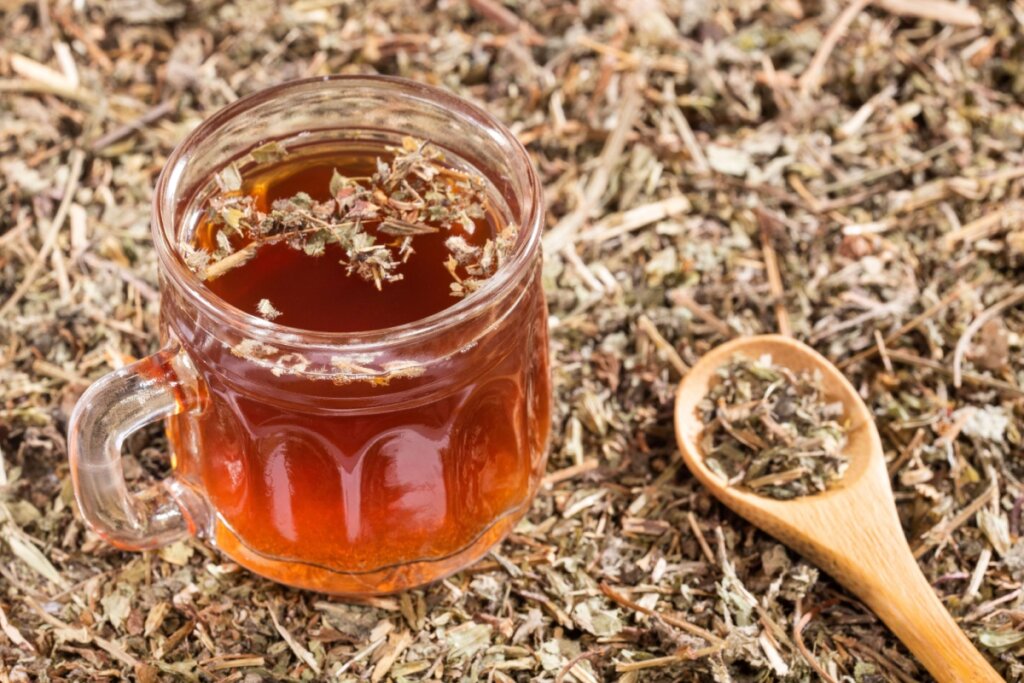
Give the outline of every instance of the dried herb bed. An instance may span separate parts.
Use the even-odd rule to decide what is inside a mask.
[[[982,26],[964,6],[937,22],[901,14],[910,4],[737,0],[724,9],[705,1],[634,0],[612,3],[524,0],[506,7],[492,0],[350,3],[91,1],[0,2],[0,361],[0,680],[303,680],[690,681],[819,680],[813,666],[839,681],[922,681],[928,678],[869,612],[813,568],[712,501],[679,464],[670,424],[673,385],[703,352],[733,335],[788,330],[840,362],[877,415],[908,540],[944,602],[1010,681],[1022,680],[1024,545],[1019,538],[1023,497],[1020,424],[1024,377],[1024,157],[1024,4],[1017,0],[974,1]],[[550,205],[546,276],[552,315],[558,413],[547,482],[526,523],[487,561],[430,589],[353,605],[285,589],[254,578],[196,541],[146,555],[118,553],[85,530],[73,507],[63,436],[71,406],[90,380],[155,348],[158,295],[148,227],[152,183],[171,147],[203,118],[235,97],[286,78],[340,72],[399,74],[449,87],[508,120],[536,158]],[[133,440],[127,475],[139,487],[166,471],[162,436],[155,430]]]

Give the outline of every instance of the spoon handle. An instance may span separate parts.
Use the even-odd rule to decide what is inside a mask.
[[[882,537],[872,546],[877,552],[867,550],[857,559],[857,567],[847,567],[847,576],[837,576],[867,604],[908,648],[939,683],[1005,683],[1003,679],[975,647],[943,605],[912,555],[900,530],[889,527],[875,530]]]

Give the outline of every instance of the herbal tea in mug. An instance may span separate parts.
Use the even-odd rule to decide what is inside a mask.
[[[240,100],[202,124],[171,156],[156,188],[153,235],[161,263],[163,350],[98,382],[83,396],[72,418],[69,448],[76,493],[85,517],[98,532],[119,547],[145,550],[197,533],[206,536],[240,565],[285,584],[348,595],[394,592],[440,578],[476,560],[509,531],[528,508],[544,468],[550,417],[546,308],[540,281],[541,190],[524,150],[508,131],[480,110],[440,91],[399,79],[344,77],[290,83]],[[128,493],[121,473],[120,444],[134,428],[165,417],[173,453],[173,475],[145,494]]]

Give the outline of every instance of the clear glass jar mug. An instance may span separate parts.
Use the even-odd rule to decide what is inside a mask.
[[[69,455],[76,496],[87,523],[116,547],[133,550],[151,549],[193,535],[206,537],[233,560],[259,574],[296,587],[353,595],[394,592],[437,580],[472,563],[511,530],[528,509],[544,470],[550,423],[550,387],[546,305],[540,281],[542,192],[526,151],[506,128],[481,110],[448,93],[409,81],[383,77],[335,77],[287,83],[239,100],[204,122],[173,152],[158,180],[153,208],[153,237],[160,265],[162,351],[100,379],[83,394],[70,420]],[[509,220],[520,226],[519,241],[511,258],[478,292],[429,317],[397,327],[356,333],[313,332],[280,326],[235,308],[212,293],[184,263],[176,246],[210,194],[213,175],[267,141],[331,142],[357,139],[394,143],[407,135],[426,140],[467,163],[491,183],[503,199]],[[172,475],[141,494],[127,490],[120,453],[126,437],[145,424],[165,419],[172,450]],[[242,343],[259,343],[257,355],[236,353]]]

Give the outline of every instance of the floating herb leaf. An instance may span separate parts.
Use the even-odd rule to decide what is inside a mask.
[[[190,244],[180,245],[186,264],[203,279],[213,280],[251,260],[262,246],[281,242],[314,258],[323,255],[327,245],[336,244],[345,252],[341,263],[349,274],[374,283],[377,288],[403,278],[397,268],[414,254],[413,237],[445,231],[455,233],[445,242],[452,255],[445,264],[453,276],[452,295],[462,297],[476,290],[508,259],[517,241],[518,227],[509,224],[481,247],[471,246],[460,233],[473,234],[476,220],[486,216],[486,184],[481,177],[446,166],[444,154],[434,145],[407,136],[400,147],[386,148],[393,156],[389,162],[378,157],[375,171],[370,177],[352,178],[335,171],[329,183],[329,199],[319,202],[304,192],[272,202],[268,212],[260,209],[255,197],[240,193],[243,186],[241,173],[235,163],[226,167],[214,177],[221,192],[207,203],[207,220],[214,233],[215,250],[207,251]],[[258,164],[274,163],[286,157],[288,150],[279,142],[270,142],[251,151],[249,157]],[[260,302],[259,313],[269,321],[281,314],[267,302]],[[386,235],[397,239],[377,241]]]
[[[257,305],[257,309],[260,315],[266,319],[271,321],[280,316],[281,312],[273,306],[273,305],[268,299],[264,298],[259,301]]]

